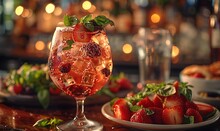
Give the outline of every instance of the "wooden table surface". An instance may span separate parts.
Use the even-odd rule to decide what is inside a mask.
[[[33,127],[33,124],[38,120],[42,118],[49,117],[54,117],[63,119],[65,121],[71,120],[75,115],[75,106],[65,107],[55,107],[47,109],[43,109],[39,107],[24,107],[10,104],[10,105],[6,104],[3,102],[1,103],[0,104],[0,131],[47,131],[48,129],[43,128],[39,128]],[[124,126],[107,119],[103,116],[101,112],[101,108],[104,103],[100,104],[86,105],[85,108],[85,115],[86,115],[88,119],[95,120],[103,124],[104,126],[104,131],[133,131],[139,131],[139,130]],[[218,121],[210,125],[203,127],[196,128],[191,130],[195,131],[199,130],[218,131],[220,130],[220,120],[218,120]]]

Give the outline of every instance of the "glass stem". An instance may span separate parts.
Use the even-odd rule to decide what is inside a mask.
[[[74,119],[75,120],[75,124],[79,126],[82,126],[87,124],[87,120],[84,113],[84,102],[85,98],[79,98],[81,99],[76,98],[76,105],[77,103],[76,107],[77,105],[76,111],[76,115]]]

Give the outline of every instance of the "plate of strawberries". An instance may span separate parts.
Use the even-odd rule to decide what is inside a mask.
[[[103,105],[102,110],[102,114],[108,119],[121,124],[127,126],[139,129],[148,130],[168,130],[189,129],[204,126],[213,123],[219,119],[220,113],[218,109],[211,105],[205,103],[194,101],[192,99],[192,93],[191,88],[192,86],[187,83],[176,81],[169,83],[156,83],[146,84],[139,92],[135,93],[129,93],[126,97],[120,98],[116,98],[107,103]]]

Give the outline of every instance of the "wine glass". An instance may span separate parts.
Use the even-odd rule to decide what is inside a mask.
[[[67,131],[72,130],[78,130],[82,131],[87,130],[103,130],[103,125],[95,121],[89,120],[86,117],[84,113],[84,101],[86,97],[94,94],[98,91],[105,85],[109,78],[111,74],[113,65],[112,61],[111,50],[108,39],[104,30],[98,30],[93,32],[83,31],[75,31],[76,26],[66,27],[68,26],[58,26],[55,31],[53,35],[48,61],[49,69],[49,73],[52,80],[58,88],[68,95],[72,96],[76,101],[76,115],[74,119],[69,122],[65,123],[61,125],[57,126],[58,129]]]

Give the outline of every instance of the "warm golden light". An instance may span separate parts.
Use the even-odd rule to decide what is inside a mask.
[[[123,45],[122,50],[125,54],[130,54],[131,53],[133,49],[131,45],[131,44],[126,43],[126,44]]]
[[[42,41],[37,41],[35,45],[35,48],[40,51],[45,49],[45,43]]]
[[[55,14],[53,15],[60,16],[62,13],[62,8],[60,7],[56,7],[53,13]]]
[[[92,5],[90,1],[84,1],[82,4],[82,8],[85,10],[89,10],[90,9]]]
[[[215,26],[216,22],[216,16],[212,15],[210,17],[210,26],[213,27]]]
[[[88,9],[88,12],[91,13],[95,12],[96,8],[95,5],[92,5],[90,9]]]
[[[172,46],[172,58],[177,57],[179,54],[179,48],[176,46]]]
[[[51,3],[50,3],[46,5],[45,10],[46,12],[50,14],[54,12],[55,8],[55,5]]]
[[[25,8],[21,16],[25,18],[30,17],[31,17],[33,13],[32,10],[26,9]]]
[[[22,6],[18,6],[17,8],[16,6],[15,13],[15,14],[19,16],[23,13],[24,9],[24,7]]]
[[[159,15],[156,13],[155,13],[151,15],[151,21],[154,23],[159,23],[160,21],[160,15]]]
[[[51,41],[49,41],[47,45],[47,47],[50,51],[51,44]]]

